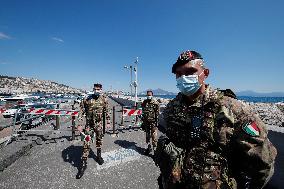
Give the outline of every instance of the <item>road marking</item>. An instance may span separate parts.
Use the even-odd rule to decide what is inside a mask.
[[[102,165],[97,165],[96,169],[99,170],[104,169],[124,163],[138,159],[142,156],[138,153],[135,146],[131,146],[128,148],[121,148],[121,149],[108,152],[102,153],[102,157],[104,160],[104,164]]]

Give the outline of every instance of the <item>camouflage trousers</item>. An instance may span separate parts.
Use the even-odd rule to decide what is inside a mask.
[[[92,129],[94,131],[96,140],[96,147],[97,149],[101,148],[103,140],[103,130],[102,123],[100,122],[94,125],[90,125],[90,129]],[[83,147],[82,160],[86,160],[88,158],[90,150],[90,147],[91,143],[89,142],[84,141]]]
[[[151,138],[152,140],[152,145],[155,149],[157,146],[157,131],[156,122],[143,122],[146,134],[146,143],[150,143]]]

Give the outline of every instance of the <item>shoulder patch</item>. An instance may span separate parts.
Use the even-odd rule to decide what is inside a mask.
[[[249,123],[245,123],[242,127],[243,131],[249,135],[254,137],[258,137],[260,134],[260,130],[257,125],[256,122],[247,122]]]

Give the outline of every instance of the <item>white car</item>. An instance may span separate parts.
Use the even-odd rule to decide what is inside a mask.
[[[80,99],[76,99],[75,98],[74,103],[76,103],[80,104],[81,102],[81,100]]]
[[[7,118],[14,117],[16,112],[17,112],[18,108],[20,113],[21,112],[29,107],[27,106],[29,105],[19,105],[17,106],[16,106],[12,108],[5,110],[2,114],[4,118]]]
[[[18,109],[12,108],[13,109],[9,109],[3,112],[2,114],[4,118],[7,118],[14,117],[14,116]]]

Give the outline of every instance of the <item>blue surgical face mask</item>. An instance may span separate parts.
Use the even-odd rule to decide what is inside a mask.
[[[154,96],[147,96],[147,99],[151,100],[153,97]]]
[[[203,85],[199,83],[198,79],[199,77],[203,72],[198,75],[189,75],[187,76],[183,75],[175,80],[177,80],[177,87],[181,92],[181,93],[185,95],[190,96],[197,92],[200,88]]]
[[[94,94],[95,96],[99,96],[101,94],[101,90],[94,90]]]

